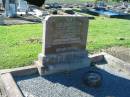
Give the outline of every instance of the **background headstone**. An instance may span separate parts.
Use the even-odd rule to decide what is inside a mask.
[[[5,0],[5,14],[7,17],[10,11],[9,10],[9,2],[10,4],[9,0]]]
[[[45,73],[46,74],[58,72],[69,71],[82,68],[89,66],[89,63],[88,54],[86,50],[86,44],[88,28],[88,18],[84,16],[60,16],[57,15],[53,16],[47,16],[43,22],[43,36],[42,53],[39,55],[38,68],[41,75]]]
[[[17,15],[17,11],[16,4],[12,4],[14,3],[10,4],[9,3],[10,11],[8,15],[10,17],[15,17]]]
[[[0,14],[0,25],[3,25],[4,23],[4,16]]]
[[[21,12],[27,12],[28,10],[28,6],[27,1],[21,0],[20,0],[18,4],[18,11]]]
[[[1,11],[3,7],[3,3],[2,0],[0,0],[0,9]]]
[[[16,17],[17,13],[17,6],[15,2],[10,2],[10,0],[6,0],[5,3],[5,15],[8,17]]]

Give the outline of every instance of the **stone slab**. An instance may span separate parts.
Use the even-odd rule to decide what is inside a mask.
[[[43,33],[43,48],[42,53],[46,55],[46,54],[53,53],[63,52],[66,51],[75,50],[79,49],[77,50],[85,49],[86,47],[88,27],[88,18],[84,16],[73,16],[67,15],[69,16],[63,16],[57,15],[55,16],[47,16],[43,21],[43,28],[44,26]]]
[[[1,77],[3,84],[6,90],[7,94],[8,97],[24,97],[16,84],[14,78],[13,80],[13,76],[9,73],[5,73],[7,74],[2,74]]]
[[[38,70],[36,65],[31,65],[29,66],[21,67],[17,68],[9,69],[0,70],[0,74],[3,74],[10,73],[14,76],[21,76],[32,75],[39,72],[38,71]]]
[[[3,84],[1,78],[0,79],[0,97],[7,97],[7,94]]]
[[[113,64],[113,63],[118,67],[123,69],[129,73],[130,73],[129,70],[130,72],[130,64],[122,60],[111,55],[104,52],[101,54],[103,54],[105,58],[108,63],[109,64]]]

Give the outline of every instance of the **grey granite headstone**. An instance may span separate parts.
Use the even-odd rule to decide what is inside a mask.
[[[88,18],[84,16],[65,16],[56,15],[52,16],[47,16],[43,21],[43,38],[42,43],[43,41],[42,48],[42,53],[40,54],[39,55],[37,64],[39,72],[41,75],[45,74],[49,74],[59,72],[69,71],[78,69],[83,68],[89,66],[89,61],[88,54],[86,48],[86,44],[88,28]]]

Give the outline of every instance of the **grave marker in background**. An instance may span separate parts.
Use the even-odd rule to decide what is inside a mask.
[[[4,23],[4,16],[0,14],[0,25],[3,25]]]
[[[5,16],[10,17],[16,17],[17,15],[17,7],[15,1],[13,2],[9,1],[11,0],[6,0],[5,3]]]
[[[88,28],[88,18],[84,16],[47,16],[43,22],[43,37],[42,52],[39,56],[37,64],[39,71],[41,75],[45,74],[49,74],[57,72],[69,71],[82,68],[89,66],[89,61],[88,54],[86,48],[86,44]]]
[[[25,12],[25,14],[28,10],[28,6],[27,1],[21,0],[20,0],[18,4],[18,11],[21,12]]]

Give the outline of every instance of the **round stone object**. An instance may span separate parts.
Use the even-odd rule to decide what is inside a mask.
[[[84,76],[84,80],[83,80],[85,85],[89,86],[90,87],[94,87],[95,88],[101,86],[102,81],[102,77],[100,73],[98,72],[92,71],[91,71],[87,72],[88,73]]]

